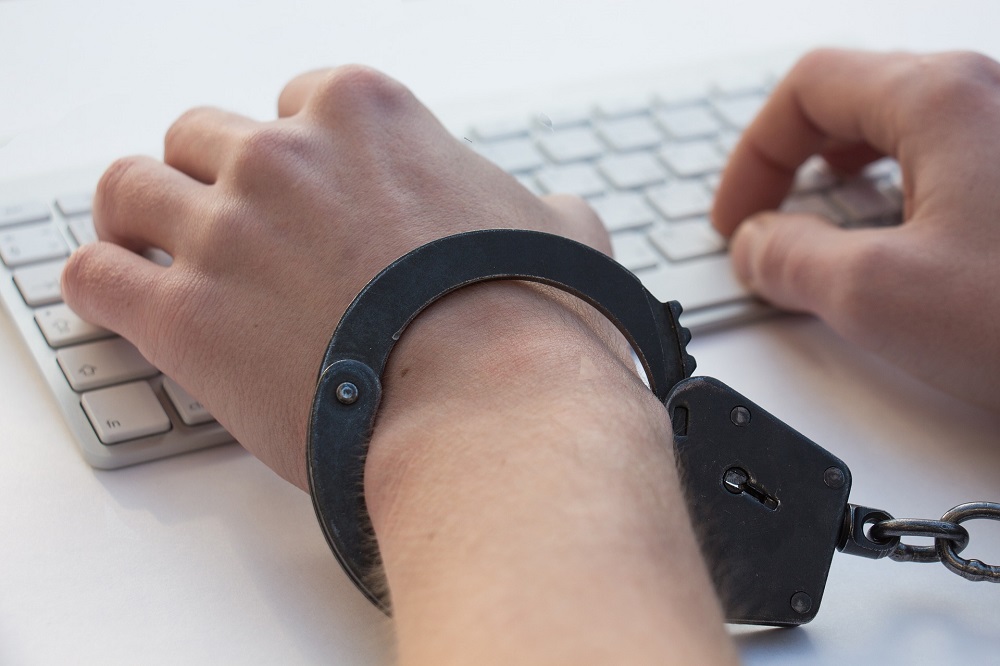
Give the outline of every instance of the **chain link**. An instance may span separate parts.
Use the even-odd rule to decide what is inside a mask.
[[[960,523],[976,519],[1000,520],[1000,503],[988,502],[971,502],[957,506],[945,513],[940,520],[904,519],[885,518],[872,522],[868,534],[872,542],[886,552],[891,559],[902,562],[940,562],[952,572],[971,581],[984,581],[1000,583],[1000,566],[987,564],[975,559],[965,559],[959,555],[969,543],[969,533]],[[934,545],[920,546],[903,543],[901,537],[928,537],[934,539]]]

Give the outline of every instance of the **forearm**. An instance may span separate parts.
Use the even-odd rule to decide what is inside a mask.
[[[718,663],[736,660],[688,521],[671,453],[670,426],[665,411],[632,370],[621,340],[593,314],[531,287],[495,286],[461,292],[426,314],[404,336],[386,374],[386,394],[366,468],[366,494],[391,590],[402,663]]]

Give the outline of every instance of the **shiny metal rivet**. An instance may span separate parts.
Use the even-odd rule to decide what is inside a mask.
[[[751,419],[751,415],[748,409],[742,406],[736,406],[731,412],[731,419],[734,424],[741,427],[749,424]]]
[[[812,599],[807,593],[800,591],[792,595],[790,602],[790,606],[795,612],[803,615],[809,612],[812,607]]]
[[[357,401],[359,395],[359,391],[355,384],[348,382],[343,382],[336,388],[336,397],[339,402],[346,405],[350,405]]]
[[[846,478],[843,470],[838,467],[833,466],[828,468],[824,471],[823,480],[826,486],[833,489],[839,489],[845,484]]]

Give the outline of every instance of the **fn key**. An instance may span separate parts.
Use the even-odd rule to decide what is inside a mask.
[[[140,381],[84,393],[81,403],[100,440],[105,444],[111,444],[168,431],[171,426],[170,420],[147,382]]]

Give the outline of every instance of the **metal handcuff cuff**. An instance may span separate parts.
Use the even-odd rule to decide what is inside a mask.
[[[368,578],[380,563],[362,489],[365,458],[381,396],[381,377],[390,353],[410,322],[432,303],[456,289],[488,280],[526,280],[553,286],[581,298],[606,316],[626,337],[646,373],[649,388],[665,406],[673,424],[675,455],[693,524],[697,526],[702,549],[728,622],[792,626],[810,621],[818,611],[834,550],[876,559],[887,555],[901,561],[938,561],[968,579],[1000,582],[1000,568],[958,556],[970,537],[960,523],[975,518],[1000,520],[1000,504],[981,502],[959,505],[940,520],[895,520],[888,513],[847,503],[852,479],[845,463],[716,379],[691,376],[696,364],[685,348],[691,334],[678,323],[681,307],[676,301],[661,303],[626,269],[602,253],[574,241],[542,232],[496,229],[457,234],[428,243],[399,258],[369,282],[345,311],[328,345],[312,407],[307,456],[311,496],[325,536],[342,567],[364,595],[389,614],[388,594],[376,591]],[[900,536],[933,536],[934,546],[914,546],[903,543]]]

